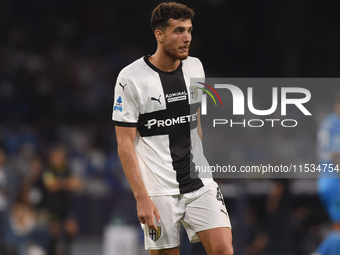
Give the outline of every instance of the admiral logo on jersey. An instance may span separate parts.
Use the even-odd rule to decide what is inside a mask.
[[[178,92],[174,93],[166,94],[166,98],[168,103],[180,101],[188,99],[187,98],[187,92],[185,91],[181,91],[183,92]]]
[[[122,100],[121,96],[119,96],[116,102],[116,105],[114,107],[114,111],[118,110],[118,111],[122,112],[123,108],[122,105],[123,107]]]

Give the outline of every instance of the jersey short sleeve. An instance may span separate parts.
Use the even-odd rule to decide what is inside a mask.
[[[133,83],[129,81],[126,77],[119,75],[115,86],[114,93],[114,98],[112,118],[115,125],[120,126],[133,127],[137,127],[137,124],[139,116],[139,112],[138,95],[135,87]]]

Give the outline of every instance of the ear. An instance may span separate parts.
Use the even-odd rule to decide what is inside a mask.
[[[157,41],[158,43],[162,44],[164,40],[164,34],[162,30],[156,29],[154,33]]]

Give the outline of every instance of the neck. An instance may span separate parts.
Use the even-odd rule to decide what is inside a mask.
[[[177,68],[180,64],[180,60],[178,59],[174,59],[169,56],[163,51],[162,51],[158,48],[155,54],[149,57],[149,61],[156,67],[161,70],[167,72],[171,72],[177,69]]]

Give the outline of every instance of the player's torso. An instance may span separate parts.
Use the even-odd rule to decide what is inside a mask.
[[[332,159],[332,156],[335,151],[338,151],[340,154],[340,118],[334,113],[332,113],[321,123],[318,131],[317,138],[317,152],[318,160],[320,165],[325,164],[333,164],[332,168],[336,168]],[[338,171],[327,171],[331,169],[331,168],[327,166],[327,170],[325,173],[320,173],[320,177],[338,177]]]
[[[196,88],[190,84],[190,78],[203,78],[204,74],[202,69],[193,65],[190,68],[185,61],[173,72],[163,72],[152,66],[146,60],[144,71],[135,74],[133,80],[134,85],[137,91],[139,110],[139,116],[137,128],[139,134],[136,141],[136,151],[140,160],[142,176],[148,190],[152,194],[162,194],[161,188],[168,194],[183,193],[197,189],[203,185],[201,181],[190,178],[190,169],[194,164],[192,160],[193,156],[191,153],[191,139],[192,133],[197,139],[197,112],[201,98]]]

